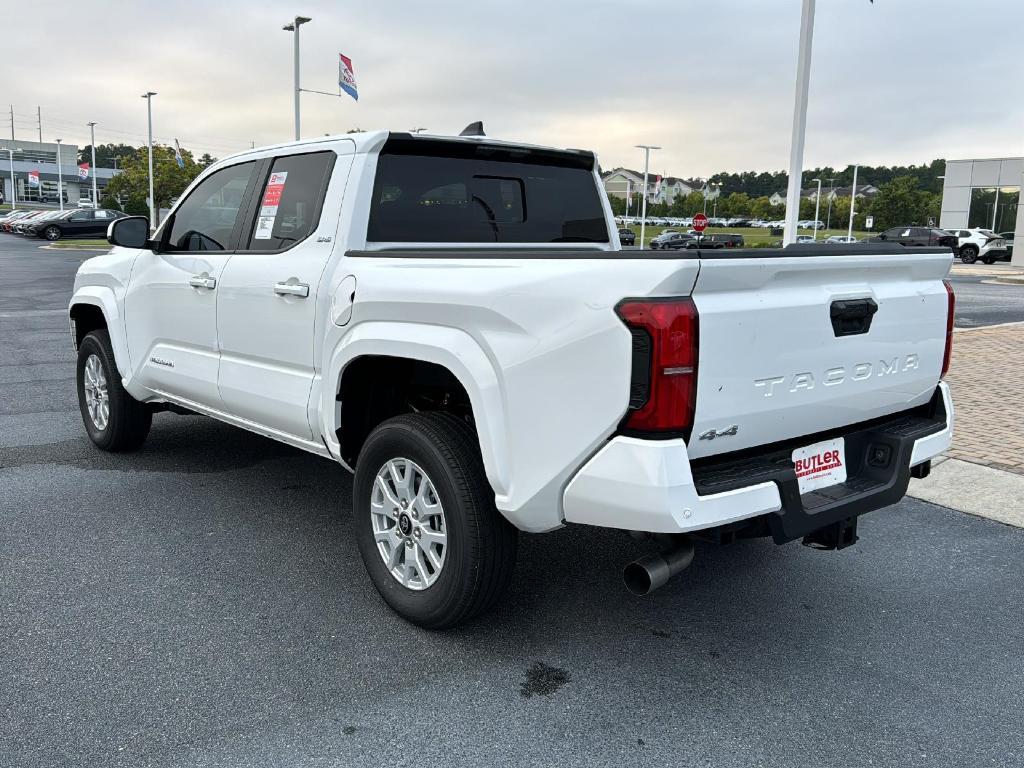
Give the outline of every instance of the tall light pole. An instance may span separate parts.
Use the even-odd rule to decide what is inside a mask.
[[[13,160],[13,149],[8,147],[10,169],[11,189],[11,193],[12,211],[16,210],[17,198]]]
[[[855,213],[856,190],[859,165],[855,165],[854,168],[853,183],[851,189],[851,195],[850,210],[848,230],[848,239],[852,237],[852,231]]]
[[[310,17],[296,16],[292,22],[283,26],[283,30],[293,32],[294,44],[294,114],[295,140],[297,141],[301,139],[300,130],[300,31],[299,29],[302,24],[312,21]]]
[[[94,209],[98,208],[96,168],[95,139],[95,129],[96,122],[90,122],[86,124],[90,127],[91,139],[91,165],[92,187],[92,200]]]
[[[717,201],[720,195],[722,184],[717,182],[715,182],[710,185],[715,188],[714,193],[713,218],[717,218]]]
[[[157,224],[155,202],[153,168],[153,151],[151,98],[157,93],[148,91],[140,97],[147,99],[148,136],[147,134],[148,158],[148,176],[149,196],[150,224],[151,228],[155,228]]]
[[[635,145],[636,147],[645,150],[645,159],[643,183],[643,198],[641,218],[641,237],[640,248],[643,249],[644,245],[644,240],[646,219],[649,165],[650,153],[653,150],[659,150],[661,147],[650,145]]]
[[[63,186],[61,160],[61,145],[62,139],[58,138],[55,141],[57,145],[57,159],[58,181],[58,198],[59,208],[62,212],[64,210],[63,201]]]
[[[803,0],[802,9],[798,56],[795,99],[794,104],[789,174],[784,235],[784,246],[795,242],[802,184],[802,169],[806,124],[815,5],[815,0]]]
[[[817,183],[816,203],[813,238],[816,242],[818,231],[818,222],[820,211],[820,197],[822,182],[820,178],[811,179]]]

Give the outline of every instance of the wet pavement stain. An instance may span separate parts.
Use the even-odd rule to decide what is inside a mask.
[[[668,631],[657,629],[652,629],[651,632],[655,637],[664,638],[670,638],[672,635],[672,633]]]
[[[524,698],[529,698],[535,695],[546,696],[554,693],[571,680],[569,673],[565,670],[547,665],[541,662],[535,662],[526,674],[526,681],[520,684],[520,693]]]
[[[358,729],[354,726],[349,725],[342,728],[344,735],[353,735]]]

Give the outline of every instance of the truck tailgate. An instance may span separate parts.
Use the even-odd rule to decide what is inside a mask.
[[[948,299],[943,282],[953,260],[949,250],[908,251],[856,246],[831,254],[823,244],[800,256],[798,246],[764,256],[750,250],[721,257],[704,252],[693,296],[699,315],[699,355],[695,420],[688,452],[694,459],[812,434],[892,414],[927,402],[937,386],[944,356]]]

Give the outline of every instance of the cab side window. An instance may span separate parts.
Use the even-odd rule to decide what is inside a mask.
[[[253,251],[276,251],[288,248],[309,236],[318,225],[324,194],[330,178],[336,156],[333,151],[279,157],[275,159],[259,193],[260,197],[253,228],[243,249]]]
[[[215,251],[227,249],[237,220],[244,196],[255,166],[255,162],[248,162],[226,168],[216,172],[200,183],[177,209],[166,244],[166,250],[174,252]]]

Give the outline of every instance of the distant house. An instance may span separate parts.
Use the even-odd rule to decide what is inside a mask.
[[[856,191],[856,198],[869,198],[878,194],[879,189],[873,185],[867,184],[862,185],[858,183]],[[824,195],[824,199],[843,197],[847,198],[851,197],[852,186],[838,187]]]
[[[669,176],[662,178],[660,187],[657,183],[657,173],[649,172],[646,192],[649,203],[663,203],[672,204],[678,197],[687,195],[700,188],[691,182],[679,177]],[[643,173],[630,169],[620,167],[602,174],[602,179],[606,192],[611,196],[625,199],[628,193],[635,201],[643,189]]]
[[[785,205],[787,197],[788,190],[774,193],[769,198],[769,203],[774,206],[778,206]],[[801,191],[801,197],[804,199],[815,199],[817,192],[817,185],[813,187],[806,188]]]

